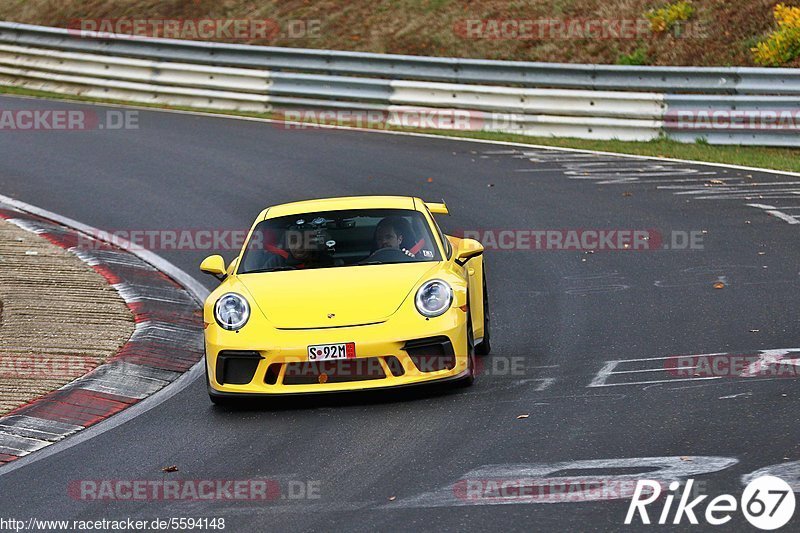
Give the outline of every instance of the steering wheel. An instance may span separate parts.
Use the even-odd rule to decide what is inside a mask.
[[[386,262],[395,262],[404,260],[407,261],[412,261],[414,258],[410,256],[404,251],[394,248],[383,248],[374,252],[368,257],[362,261],[362,263],[375,261]]]

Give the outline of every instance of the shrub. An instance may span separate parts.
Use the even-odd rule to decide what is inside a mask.
[[[690,0],[681,0],[657,9],[653,9],[645,14],[650,23],[652,30],[657,33],[661,33],[671,30],[677,23],[688,21],[694,13],[695,9]]]
[[[646,48],[640,47],[629,54],[623,54],[618,57],[617,64],[622,65],[628,65],[639,66],[648,64],[649,60]]]
[[[789,62],[800,56],[800,7],[789,7],[783,4],[777,4],[774,9],[774,17],[778,25],[777,29],[751,49],[756,63],[765,66],[779,66]]]

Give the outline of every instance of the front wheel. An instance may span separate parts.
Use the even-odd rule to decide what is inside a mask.
[[[484,356],[489,354],[491,350],[490,339],[490,324],[489,301],[485,273],[484,271],[482,283],[483,287],[483,304],[484,326],[484,335],[480,343],[475,345],[475,353],[480,356]]]
[[[468,316],[467,325],[467,346],[468,366],[469,374],[463,378],[460,379],[457,384],[458,387],[469,387],[474,383],[475,379],[476,366],[475,355],[475,350],[473,333],[471,324],[471,320]]]

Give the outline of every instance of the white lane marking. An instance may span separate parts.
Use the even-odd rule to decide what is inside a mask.
[[[32,463],[59,453],[111,430],[151,410],[180,392],[203,375],[205,360],[201,360],[177,379],[151,396],[111,417],[66,439],[40,449],[36,454],[26,456],[5,465],[0,470],[0,477]],[[114,244],[128,251],[163,272],[183,286],[197,301],[201,306],[210,292],[197,280],[165,259],[150,251],[142,249],[124,240],[115,240]],[[90,236],[100,235],[100,230],[72,219],[4,195],[0,195],[0,202],[12,207],[49,219]]]
[[[740,375],[743,377],[751,377],[764,371],[767,367],[781,363],[786,356],[795,353],[800,353],[800,348],[796,349],[787,349],[761,350],[760,355],[758,360],[750,364]],[[792,358],[788,363],[794,365],[794,360]]]
[[[692,381],[693,382],[698,381],[715,380],[720,379],[720,376],[716,376],[712,377],[682,378],[659,380],[655,380],[619,383],[604,383],[600,385],[589,385],[589,387],[603,387],[626,386],[633,386],[657,384],[672,383]]]
[[[705,188],[687,191],[683,191],[672,193],[678,196],[684,196],[689,195],[715,197],[744,197],[748,196],[755,197],[759,197],[763,195],[782,194],[798,191],[800,190],[796,185],[790,188],[780,187],[773,189],[762,189],[756,190],[752,189],[747,191],[721,188]]]
[[[665,360],[678,359],[684,358],[688,355],[675,355],[673,356],[666,356],[647,358],[640,358],[619,360],[609,361],[616,363],[638,362],[657,361]],[[717,353],[711,353],[705,354],[693,355],[687,356],[692,357],[703,356],[705,357],[712,356],[724,355],[728,352],[721,352]]]
[[[770,210],[766,212],[775,217],[785,221],[790,224],[800,224],[800,220],[795,217],[789,215],[777,210]]]
[[[732,174],[721,177],[718,183],[711,183],[708,178],[719,173],[714,171],[705,172],[692,168],[652,163],[634,167],[630,167],[615,160],[591,160],[585,155],[567,158],[547,155],[537,152],[522,151],[513,153],[515,158],[528,158],[531,162],[545,164],[553,163],[562,165],[561,172],[570,179],[589,180],[599,185],[628,184],[657,184],[655,188],[671,191],[676,195],[690,196],[695,200],[749,200],[754,197],[763,198],[784,198],[786,194],[800,194],[797,181],[756,182],[747,181],[744,176]],[[790,224],[800,224],[800,219],[774,209],[769,214]],[[513,172],[524,173],[559,172],[558,168],[546,168],[517,169]]]
[[[563,170],[560,168],[538,168],[536,169],[515,169],[514,172],[519,173],[528,173],[549,172],[560,172]]]
[[[538,381],[541,383],[535,387],[534,392],[539,392],[543,391],[547,389],[555,383],[556,379],[554,378],[541,378],[533,381]]]
[[[613,370],[619,365],[620,361],[608,361],[601,369],[592,381],[587,387],[598,387],[605,386],[607,379],[613,374]]]
[[[762,209],[768,214],[774,217],[784,221],[791,225],[800,224],[800,218],[784,213],[773,206],[764,204],[756,203],[748,203],[747,206]]]
[[[719,399],[733,399],[741,397],[748,397],[752,396],[752,392],[744,392],[746,393],[742,393],[725,396],[719,397]]]
[[[797,181],[783,182],[764,182],[740,181],[740,183],[734,183],[727,181],[724,184],[710,185],[706,187],[699,188],[695,186],[686,185],[660,186],[657,188],[669,190],[673,189],[677,190],[684,189],[695,189],[706,192],[723,191],[742,189],[755,190],[760,190],[756,187],[772,187],[788,185],[796,187],[799,185]],[[709,180],[704,180],[707,184]]]
[[[658,372],[662,372],[665,370],[662,368],[656,368],[654,369],[628,370],[618,371],[613,372],[614,375],[634,374],[643,373]],[[690,366],[686,367],[682,366],[680,370],[688,370],[697,369],[697,366]]]
[[[698,358],[696,359],[728,355],[728,352],[713,353],[615,360],[606,361],[586,388],[629,386],[647,386],[659,384],[716,380],[724,376],[712,376],[631,381],[610,382],[614,376],[627,376],[639,374],[646,375],[653,373],[667,373],[677,370],[670,366],[668,361],[681,359]],[[800,366],[800,359],[784,359],[788,355],[800,352],[800,348],[790,348],[786,349],[770,349],[758,351],[759,358],[738,375],[752,383],[752,377],[764,372],[767,367],[781,363]],[[620,369],[624,364],[656,362],[663,361],[662,366],[630,369]],[[680,366],[681,372],[697,369],[697,365],[688,367]]]
[[[777,464],[762,468],[751,473],[742,476],[741,481],[743,485],[747,485],[753,480],[765,475],[769,475],[777,477],[787,482],[795,493],[800,493],[800,461],[789,462]]]

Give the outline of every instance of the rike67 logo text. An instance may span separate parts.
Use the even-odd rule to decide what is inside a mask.
[[[700,495],[692,498],[694,480],[689,478],[680,494],[680,483],[676,481],[669,484],[668,492],[663,500],[663,507],[657,517],[657,523],[661,525],[670,523],[676,525],[683,523],[699,524],[698,515],[711,525],[722,525],[730,522],[736,512],[741,511],[748,522],[755,527],[762,530],[775,530],[787,524],[792,518],[795,508],[795,497],[791,487],[786,481],[774,476],[761,476],[751,481],[745,488],[739,500],[728,494],[719,495],[707,502],[703,513],[700,506],[709,495]],[[633,523],[651,524],[651,516],[648,513],[648,507],[660,499],[663,491],[660,482],[649,480],[639,480],[637,485],[624,522],[627,526]],[[678,502],[673,514],[673,504],[677,498]],[[657,511],[655,504],[650,511]]]

